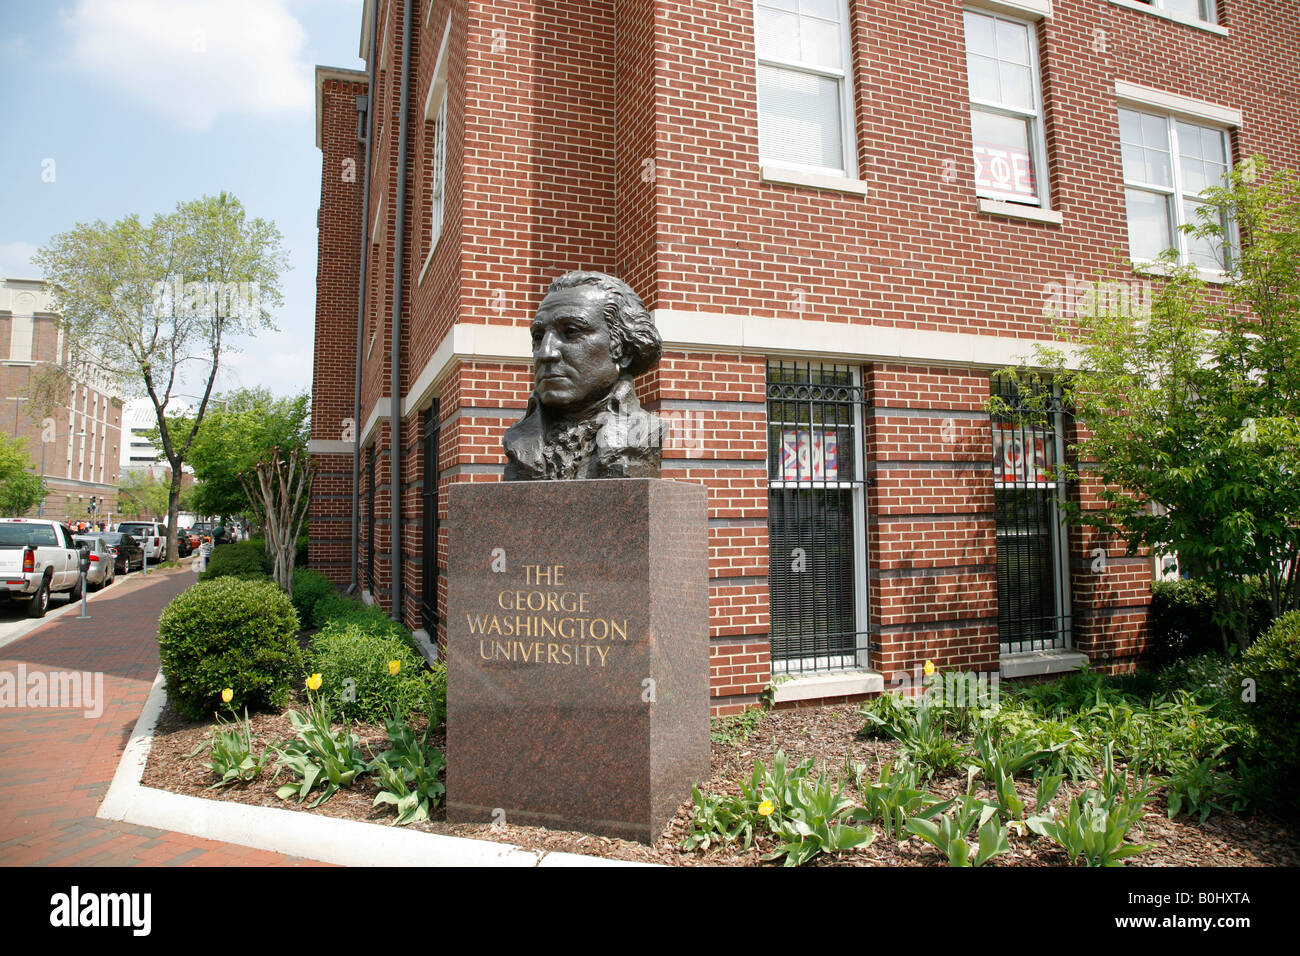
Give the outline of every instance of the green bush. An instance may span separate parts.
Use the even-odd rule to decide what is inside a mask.
[[[1149,619],[1150,637],[1149,648],[1160,664],[1167,664],[1223,647],[1222,635],[1213,617],[1216,610],[1216,601],[1213,588],[1207,583],[1196,578],[1155,582],[1152,587],[1152,601]],[[1248,579],[1252,592],[1248,602],[1248,630],[1253,637],[1261,634],[1271,624],[1271,611],[1266,585],[1262,580]]]
[[[227,576],[270,576],[271,566],[262,544],[252,541],[222,545],[214,548],[209,556],[207,567],[200,575],[200,581],[207,581]]]
[[[375,627],[365,620],[336,620],[325,625],[313,638],[313,668],[323,676],[320,692],[343,717],[374,723],[391,714],[394,705],[404,717],[420,713],[433,721],[440,718],[445,692],[445,673],[441,668],[427,669],[423,657],[413,649],[400,626],[383,618],[383,626]],[[390,673],[390,664],[398,661],[398,674]]]
[[[388,633],[399,638],[415,649],[414,640],[404,626],[390,619],[386,611],[375,605],[367,605],[358,599],[336,593],[328,593],[316,602],[311,620],[313,626],[322,628],[331,623],[359,623],[369,631]]]
[[[304,626],[309,626],[314,619],[314,609],[321,599],[328,595],[336,593],[332,582],[321,573],[307,568],[296,568],[293,577],[293,603]]]
[[[1258,795],[1267,802],[1286,802],[1293,808],[1300,808],[1296,795],[1300,780],[1300,750],[1295,743],[1300,732],[1300,610],[1279,617],[1243,656],[1237,668],[1239,681],[1253,681],[1255,700],[1246,704],[1243,710],[1257,733],[1252,756],[1247,762],[1258,767],[1271,766],[1272,772],[1255,775],[1255,779],[1268,784],[1268,792]]]
[[[1221,634],[1212,617],[1215,609],[1215,595],[1212,587],[1204,581],[1189,579],[1156,581],[1152,586],[1152,600],[1149,618],[1150,641],[1149,648],[1159,663],[1166,664],[1222,646]]]
[[[164,609],[159,622],[159,652],[169,698],[180,713],[195,720],[210,716],[221,703],[220,693],[227,687],[234,691],[231,707],[282,707],[287,703],[289,688],[304,672],[302,656],[295,638],[299,620],[290,600],[273,582],[245,581],[230,577],[195,584],[179,595]]]

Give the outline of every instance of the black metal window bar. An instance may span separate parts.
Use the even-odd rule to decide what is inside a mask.
[[[1026,400],[1012,383],[994,380],[992,391],[1003,399],[1009,410],[992,418],[992,437],[1000,648],[1003,654],[1069,647],[1070,639],[1070,607],[1066,527],[1060,506],[1066,487],[1055,466],[1064,459],[1063,421],[1066,413],[1058,396],[1042,394],[1037,400]]]
[[[367,480],[368,484],[367,499],[367,536],[366,587],[373,599],[376,595],[375,584],[375,559],[376,537],[375,508],[376,474],[376,446],[372,443],[367,450]]]
[[[421,619],[422,627],[432,640],[436,641],[440,619],[438,615],[438,579],[440,572],[438,561],[439,504],[438,481],[438,453],[440,437],[440,424],[437,400],[422,416],[421,429],[423,464],[422,493],[422,566]]]
[[[867,666],[867,640],[865,591],[865,495],[860,443],[863,395],[855,370],[849,366],[770,360],[767,371],[769,513],[769,579],[772,670],[775,674],[852,669]]]

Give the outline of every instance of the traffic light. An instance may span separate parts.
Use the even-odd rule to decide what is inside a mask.
[[[98,503],[97,496],[92,495],[87,508],[88,513],[93,514],[97,512]]]

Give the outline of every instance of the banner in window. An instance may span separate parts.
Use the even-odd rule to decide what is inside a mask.
[[[977,190],[1000,193],[1036,202],[1038,197],[1034,180],[1031,157],[1027,150],[1013,146],[975,142],[974,147],[974,157]]]
[[[787,481],[812,480],[838,481],[838,446],[837,431],[831,430],[784,429],[782,433],[781,479]]]
[[[994,481],[1001,484],[1044,485],[1050,484],[1048,443],[1049,437],[1048,432],[1007,424],[994,424],[993,430]]]

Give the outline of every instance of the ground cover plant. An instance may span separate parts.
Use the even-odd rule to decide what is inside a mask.
[[[184,759],[216,726],[167,714],[156,739],[144,783],[217,799],[231,799],[431,832],[507,842],[540,850],[567,851],[673,865],[925,865],[929,866],[1282,865],[1300,864],[1300,833],[1292,816],[1255,802],[1236,761],[1249,761],[1255,732],[1243,713],[1233,662],[1219,656],[1182,662],[1157,674],[1114,678],[1086,672],[1055,683],[1005,692],[995,707],[950,707],[937,700],[924,707],[895,698],[806,710],[755,711],[756,716],[715,720],[711,777],[701,782],[653,845],[520,825],[448,824],[442,802],[445,737],[440,715],[361,722],[332,718],[330,734],[353,736],[365,767],[310,811],[322,785],[297,802],[302,783],[284,800],[275,795],[287,779],[266,774],[209,790],[219,778],[204,759]],[[281,746],[297,732],[287,713],[252,714],[249,749],[254,753]],[[929,727],[944,726],[962,755],[955,770],[926,764]],[[1126,722],[1169,742],[1164,753],[1105,737]],[[296,690],[295,708],[309,707],[309,691]]]

